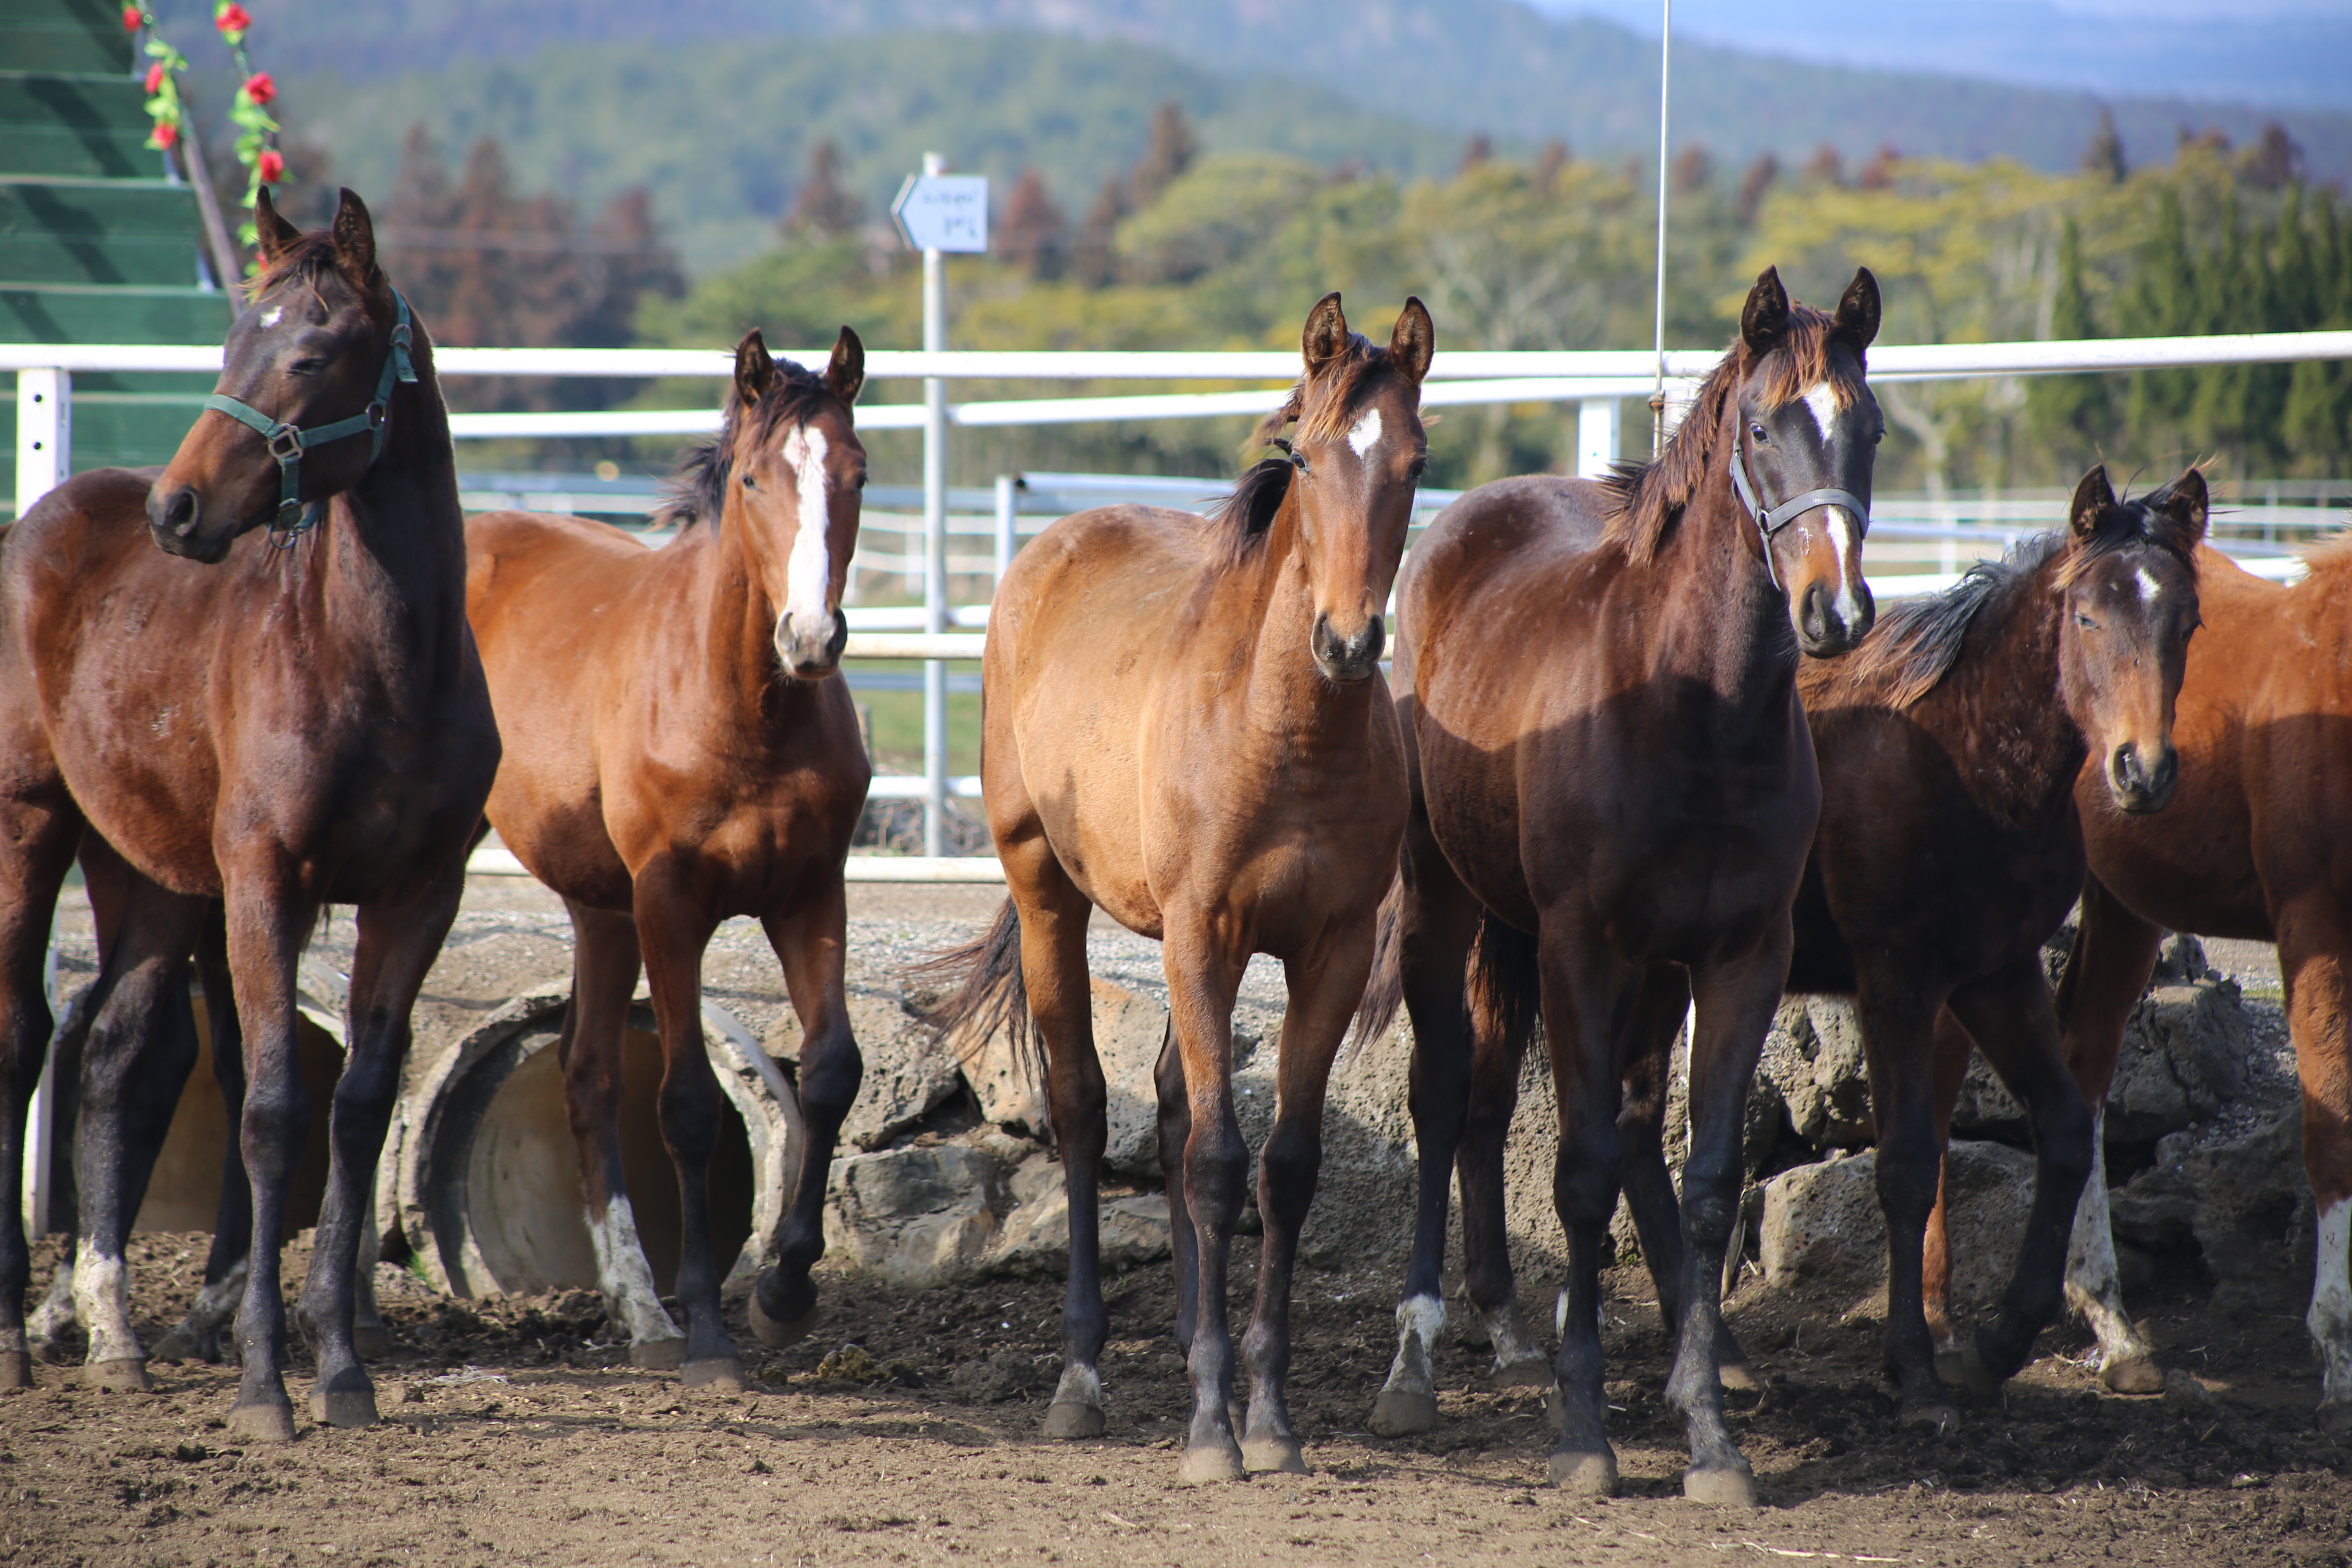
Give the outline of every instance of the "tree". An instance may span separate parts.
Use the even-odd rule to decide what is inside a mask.
[[[1738,187],[1737,212],[1739,222],[1744,226],[1753,226],[1764,199],[1781,173],[1779,160],[1768,151],[1759,155],[1743,172]]]
[[[1556,192],[1561,172],[1570,161],[1570,151],[1565,141],[1555,138],[1547,141],[1542,146],[1531,169],[1531,182],[1538,191],[1548,195]]]
[[[1114,282],[1117,273],[1115,235],[1118,222],[1131,211],[1126,182],[1115,174],[1107,177],[1086,217],[1075,249],[1074,270],[1079,281],[1097,289]]]
[[[2097,125],[2081,158],[2081,166],[2085,172],[2111,185],[2122,184],[2128,172],[2122,143],[2110,108],[2101,105]]]
[[[1003,259],[1036,279],[1047,281],[1061,275],[1069,256],[1066,216],[1052,199],[1037,169],[1033,165],[1025,169],[1013,189],[998,232],[997,249]]]
[[[1198,153],[1197,139],[1181,105],[1173,100],[1164,101],[1155,110],[1145,151],[1128,178],[1129,191],[1135,211],[1150,206],[1160,193],[1189,169]]]
[[[2036,376],[2027,384],[2027,414],[2056,448],[2062,470],[2081,466],[2096,456],[2105,437],[2111,414],[2105,380],[2097,375]],[[2078,222],[2070,216],[2063,224],[2058,259],[2058,280],[2052,311],[2050,337],[2060,342],[2097,337],[2084,283],[2082,240]]]
[[[853,231],[863,219],[863,203],[840,182],[840,152],[832,139],[820,140],[812,150],[809,172],[782,223],[785,234],[797,238],[826,239]]]
[[[1714,171],[1711,156],[1703,143],[1694,142],[1687,145],[1672,162],[1670,173],[1672,189],[1676,195],[1690,195],[1706,190],[1712,183]]]
[[[2264,124],[2255,143],[2249,147],[2240,162],[2240,178],[2244,184],[2257,190],[2279,191],[2303,176],[2304,151],[2279,123],[2273,121]]]
[[[1457,174],[1465,174],[1493,161],[1494,153],[1492,137],[1482,131],[1473,134],[1467,142],[1456,170]]]
[[[1826,142],[1819,144],[1804,167],[1804,177],[1811,182],[1837,186],[1843,183],[1843,165],[1842,156],[1834,147]]]

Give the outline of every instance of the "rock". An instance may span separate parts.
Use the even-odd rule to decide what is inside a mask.
[[[2154,988],[2137,1006],[2129,1019],[2105,1112],[2105,1136],[2109,1142],[2141,1142],[2185,1129],[2193,1121],[2213,1118],[2245,1089],[2252,1032],[2236,983],[2225,979]]]
[[[983,1360],[970,1360],[956,1365],[950,1380],[957,1394],[976,1402],[1001,1403],[1051,1385],[1051,1372],[1039,1366],[1038,1358],[1010,1349],[997,1351]],[[1046,1368],[1053,1368],[1058,1363],[1047,1357]]]
[[[853,1156],[835,1161],[824,1225],[828,1250],[893,1284],[914,1287],[929,1286],[973,1275],[1000,1227],[1002,1178],[997,1162],[980,1151],[961,1144],[940,1144]]]
[[[957,1094],[962,1077],[952,1051],[925,1024],[909,1015],[896,998],[854,990],[846,999],[850,1023],[863,1059],[864,1072],[858,1094],[842,1128],[842,1142],[861,1151],[878,1150],[912,1129]],[[788,1011],[777,1023],[765,1043],[771,1056],[797,1064],[802,1041],[798,1018]]]
[[[2168,1369],[2164,1378],[2163,1399],[2168,1407],[2188,1415],[2209,1415],[2216,1409],[2215,1396],[2195,1376],[2179,1367]]]
[[[1793,1276],[1828,1279],[1860,1286],[1884,1285],[1885,1276],[1885,1228],[1875,1186],[1875,1151],[1785,1171],[1766,1185],[1759,1247],[1768,1282],[1779,1283]],[[2034,1166],[2032,1155],[1991,1142],[1957,1141],[1951,1145],[1949,1230],[1955,1263],[1953,1290],[1957,1305],[1980,1309],[1997,1300],[2010,1280],[2032,1195]]]
[[[1108,1131],[1105,1160],[1108,1171],[1127,1177],[1156,1177],[1160,1174],[1157,1143],[1157,1092],[1153,1076],[1169,1022],[1165,1005],[1137,992],[1097,979],[1091,982],[1093,1031],[1097,1057],[1105,1078]],[[1036,1062],[1015,1061],[1006,1037],[998,1033],[974,1051],[966,1047],[961,1072],[977,1098],[984,1119],[1021,1136],[1044,1142],[1047,1137],[1047,1107],[1042,1082],[1042,1046]],[[1236,1037],[1236,1058],[1244,1055],[1244,1037]]]
[[[2179,1253],[2189,1240],[2200,1250],[2219,1303],[2250,1305],[2279,1296],[2297,1300],[2309,1289],[2315,1247],[2313,1207],[2302,1158],[2302,1111],[2298,1100],[2288,1099],[2166,1136],[2157,1143],[2155,1163],[2110,1194],[2112,1222],[2116,1240],[2158,1257]]]
[[[1811,996],[1786,1000],[1780,1008],[1761,1056],[1749,1115],[1751,1146],[1755,1143],[1760,1111],[1776,1100],[1786,1109],[1789,1122],[1800,1138],[1818,1148],[1860,1146],[1875,1138],[1861,1034],[1851,1002],[1841,997]],[[1755,1103],[1758,1095],[1764,1097],[1764,1108]]]
[[[997,1237],[982,1262],[981,1273],[1057,1278],[1067,1271],[1069,1258],[1068,1206],[1062,1165],[1041,1152],[1017,1169],[1005,1184],[1009,1206]],[[1157,1193],[1103,1198],[1098,1206],[1100,1266],[1108,1272],[1170,1257],[1171,1244],[1167,1197]]]

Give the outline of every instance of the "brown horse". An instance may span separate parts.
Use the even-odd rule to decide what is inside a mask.
[[[683,1367],[687,1384],[740,1387],[740,1364],[722,1322],[709,1229],[709,1178],[722,1103],[702,1040],[700,967],[706,945],[723,919],[746,914],[762,921],[804,1033],[797,1085],[809,1133],[797,1183],[752,1300],[752,1321],[765,1342],[789,1343],[814,1310],[809,1268],[823,1254],[822,1209],[835,1142],[863,1072],[845,1007],[844,863],[871,776],[851,698],[834,675],[846,630],[838,607],[858,529],[866,459],[851,413],[864,377],[861,342],[845,326],[823,376],[771,357],[756,330],[742,341],[720,432],[688,456],[666,516],[678,534],[659,551],[614,528],[566,517],[501,511],[475,518],[468,527],[468,606],[507,744],[488,818],[524,865],[565,899],[575,930],[574,986],[560,1041],[601,1287],[639,1366]],[[664,1308],[638,1240],[622,1167],[618,1124],[625,1018],[641,966],[647,974],[665,1059],[658,1121],[677,1172],[683,1223],[677,1296],[688,1320],[683,1337]]]
[[[1072,1238],[1063,1373],[1045,1423],[1049,1436],[1092,1436],[1105,1430],[1097,1361],[1108,1327],[1098,1278],[1097,1180],[1107,1137],[1105,1083],[1092,1038],[1085,938],[1092,908],[1162,943],[1172,1022],[1159,1068],[1161,1163],[1170,1174],[1180,1310],[1195,1403],[1180,1475],[1189,1484],[1306,1467],[1286,1408],[1289,1291],[1298,1237],[1319,1172],[1322,1111],[1330,1068],[1370,970],[1379,896],[1391,880],[1406,805],[1401,742],[1380,665],[1387,601],[1426,455],[1418,396],[1434,342],[1422,302],[1409,299],[1385,350],[1349,331],[1336,292],[1316,304],[1302,331],[1305,374],[1270,427],[1297,422],[1285,456],[1255,466],[1213,520],[1138,505],[1085,510],[1053,524],[1022,552],[996,594],[984,654],[983,792],[1011,896],[987,936],[938,967],[967,978],[938,1019],[950,1028],[1009,1019],[1018,1048],[1033,1015],[1046,1057],[1050,1116],[1064,1164]],[[1237,1447],[1228,1410],[1234,1367],[1224,1296],[1246,1159],[1231,1093],[1232,1008],[1251,954],[1279,957],[1291,997],[1279,1045],[1278,1104],[1258,1174],[1265,1233],[1254,1321],[1244,1344],[1253,1382],[1244,1436]]]
[[[0,554],[0,966],[8,1100],[0,1130],[0,1381],[23,1384],[24,1246],[16,1206],[23,1105],[50,1029],[40,982],[43,946],[60,881],[86,832],[111,847],[130,879],[89,1038],[83,1089],[77,1290],[99,1382],[143,1385],[143,1358],[125,1312],[121,1245],[187,1066],[151,1070],[164,987],[182,980],[213,900],[226,901],[226,943],[246,1053],[241,1144],[257,1237],[236,1331],[245,1370],[229,1425],[247,1439],[290,1437],[278,1238],[308,1116],[295,1057],[295,966],[326,903],[357,905],[348,1049],[330,1124],[331,1177],[299,1319],[317,1357],[313,1418],[344,1426],[374,1419],[373,1390],[352,1348],[353,1266],[418,989],[457,909],[466,852],[498,763],[499,741],[463,607],[463,531],[447,426],[426,338],[377,266],[370,216],[348,190],[330,232],[303,236],[278,217],[265,190],[256,206],[263,274],[228,340],[220,388],[159,479],[108,469],[76,476],[28,512]]]
[[[1605,1493],[1617,1475],[1605,1428],[1598,1268],[1625,1160],[1618,1120],[1622,1084],[1663,1083],[1663,1045],[1694,999],[1690,1156],[1685,1170],[1679,1276],[1662,1295],[1681,1345],[1667,1394],[1686,1416],[1693,1458],[1685,1492],[1705,1500],[1752,1501],[1752,1474],[1723,1423],[1717,1360],[1720,1264],[1739,1196],[1741,1118],[1753,1069],[1789,968],[1793,902],[1820,806],[1821,790],[1795,685],[1800,651],[1835,656],[1867,632],[1873,614],[1858,560],[1880,418],[1863,365],[1880,312],[1874,279],[1860,270],[1832,317],[1792,304],[1769,268],[1747,298],[1739,342],[1709,375],[1661,458],[1603,484],[1553,479],[1510,479],[1474,490],[1442,513],[1414,552],[1399,586],[1398,701],[1412,764],[1412,806],[1381,981],[1364,1003],[1366,1036],[1383,1030],[1401,995],[1412,1015],[1421,1197],[1414,1258],[1399,1309],[1400,1351],[1374,1424],[1395,1432],[1434,1422],[1428,1352],[1441,1326],[1446,1180],[1459,1150],[1470,1286],[1507,1358],[1527,1354],[1528,1337],[1511,1307],[1498,1184],[1516,1072],[1538,1000],[1558,1091],[1560,1137],[1554,1195],[1570,1250],[1563,1339],[1555,1367],[1565,1418],[1549,1472],[1559,1486]]]
[[[2147,984],[2166,930],[2276,942],[2302,1082],[2304,1159],[2318,1213],[2315,1275],[2306,1323],[2324,1364],[2319,1425],[2340,1435],[2352,1424],[2352,1048],[2347,1048],[2352,994],[2352,690],[2346,649],[2352,647],[2352,545],[2334,543],[2313,553],[2307,579],[2289,587],[2257,579],[2210,547],[2198,553],[2203,630],[2189,650],[2175,727],[2179,784],[2162,818],[2144,818],[2117,810],[2095,766],[2086,766],[2076,788],[2090,865],[2079,930],[2058,998],[2071,1067],[2092,1106],[2104,1106],[2127,1018]],[[2131,1328],[2116,1279],[2103,1183],[2095,1183],[2078,1217],[2067,1295],[2086,1314],[2100,1340],[2104,1378],[2133,1387],[2158,1384],[2150,1349]],[[1949,1284],[1930,1269],[1930,1296],[1945,1295]]]

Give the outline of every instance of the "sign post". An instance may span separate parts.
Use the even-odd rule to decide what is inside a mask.
[[[892,205],[891,212],[908,243],[923,251],[924,352],[942,353],[947,349],[945,254],[985,252],[987,246],[987,182],[984,176],[947,175],[941,154],[925,153],[921,175],[908,176]],[[942,376],[924,379],[925,627],[932,635],[947,631],[947,382]],[[941,857],[947,795],[947,673],[944,660],[925,662],[925,855]]]

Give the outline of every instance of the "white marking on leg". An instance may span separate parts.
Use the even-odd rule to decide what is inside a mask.
[[[29,1328],[33,1347],[46,1352],[77,1322],[74,1297],[74,1260],[66,1257],[57,1264],[48,1293],[30,1320]]]
[[[2152,604],[2160,593],[2160,585],[2144,565],[2136,570],[2135,577],[2141,601],[2145,604]]]
[[[2123,1300],[2113,1246],[2104,1153],[2104,1109],[2095,1117],[2093,1162],[2078,1206],[2069,1247],[2065,1296],[2069,1306],[2084,1320],[2099,1341],[2102,1371],[2121,1361],[2153,1358],[2153,1350],[2133,1327]]]
[[[2317,1220],[2314,1292],[2305,1322],[2324,1362],[2323,1405],[2352,1405],[2352,1200],[2340,1199],[2325,1206]]]
[[[825,465],[828,445],[823,431],[803,426],[785,439],[783,457],[795,471],[798,516],[794,538],[788,555],[785,618],[803,630],[825,623],[830,581],[828,476]]]
[[[683,1338],[682,1332],[662,1306],[634,1221],[633,1208],[625,1195],[609,1199],[602,1224],[590,1215],[588,1227],[596,1259],[599,1281],[609,1315],[628,1330],[632,1345],[648,1341]]]
[[[1347,437],[1349,444],[1360,459],[1366,458],[1371,447],[1381,440],[1383,431],[1381,415],[1378,407],[1374,406],[1367,409]]]
[[[1804,394],[1802,400],[1811,411],[1822,437],[1825,440],[1832,435],[1836,411],[1836,393],[1831,383],[1825,381],[1817,384]]]
[[[1479,1309],[1479,1316],[1488,1333],[1495,1353],[1496,1370],[1503,1373],[1524,1362],[1547,1360],[1540,1348],[1528,1332],[1514,1300],[1491,1312]]]
[[[1066,1362],[1053,1400],[1054,1404],[1074,1403],[1099,1410],[1104,1406],[1098,1370],[1073,1362]]]
[[[1442,1299],[1433,1295],[1414,1295],[1401,1301],[1395,1312],[1399,1333],[1399,1347],[1385,1386],[1388,1391],[1433,1394],[1433,1346],[1446,1321],[1446,1311]]]
[[[79,1316],[89,1333],[88,1363],[145,1359],[145,1353],[129,1322],[127,1301],[127,1270],[121,1258],[99,1255],[87,1238],[79,1246],[74,1277],[74,1296]]]

